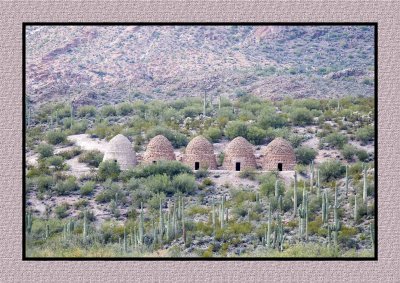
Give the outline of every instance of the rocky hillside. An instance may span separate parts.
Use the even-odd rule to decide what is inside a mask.
[[[259,96],[277,99],[287,96],[300,97],[333,97],[349,95],[372,96],[374,87],[374,27],[340,26],[29,26],[26,33],[27,94],[32,104],[39,104],[53,100],[73,100],[80,104],[103,104],[117,102],[128,99],[173,99],[186,96],[199,96],[206,92],[213,95],[222,95],[234,98],[247,92]]]

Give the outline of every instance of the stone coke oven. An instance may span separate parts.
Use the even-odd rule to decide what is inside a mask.
[[[289,171],[294,170],[296,163],[296,158],[294,150],[289,142],[281,138],[277,138],[268,144],[263,153],[262,164],[263,170],[267,170],[270,171],[274,170],[279,171]]]
[[[118,134],[109,141],[106,151],[103,158],[103,161],[113,161],[119,164],[121,170],[126,170],[134,167],[137,163],[136,154],[129,139],[122,135],[123,134]]]
[[[176,160],[173,147],[171,143],[165,136],[162,135],[158,135],[153,138],[152,138],[148,144],[145,152],[143,157],[143,161],[146,163],[154,163],[160,160]]]
[[[213,146],[207,139],[202,136],[197,136],[189,142],[186,148],[186,151],[182,159],[183,163],[187,165],[193,169],[193,170],[197,170],[201,168],[207,168],[213,170],[217,169],[217,165],[216,160],[214,153]]]
[[[257,165],[252,146],[245,138],[241,137],[237,137],[231,141],[226,148],[225,153],[224,161],[223,165],[224,169],[234,171],[241,171],[247,169],[256,169]]]

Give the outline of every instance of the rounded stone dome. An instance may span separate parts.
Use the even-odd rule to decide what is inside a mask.
[[[185,155],[183,157],[183,162],[195,170],[197,170],[201,168],[216,169],[217,167],[213,146],[205,137],[201,136],[197,136],[189,142],[188,146],[187,144]]]
[[[254,154],[252,145],[243,137],[237,137],[231,141],[226,147],[224,161],[223,166],[226,170],[230,170],[239,171],[246,169],[254,169],[257,167],[256,160]]]
[[[121,170],[126,170],[134,167],[137,163],[136,154],[133,148],[131,143],[128,138],[121,134],[118,134],[109,141],[106,151],[103,158],[103,161],[110,160],[117,162],[119,165]]]
[[[165,136],[161,135],[156,135],[158,136],[153,137],[148,144],[145,152],[143,157],[143,161],[149,163],[155,162],[159,160],[176,160],[173,147],[171,143]]]
[[[277,138],[270,142],[263,152],[264,157],[263,158],[263,170],[276,170],[281,171],[294,170],[294,166],[296,165],[296,158],[294,150],[290,143],[282,138]]]

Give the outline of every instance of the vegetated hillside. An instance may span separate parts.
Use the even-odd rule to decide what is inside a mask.
[[[374,28],[365,26],[29,26],[26,35],[27,93],[30,102],[34,104],[46,102],[50,100],[74,100],[79,104],[99,104],[119,102],[128,99],[174,99],[186,96],[200,96],[205,93],[233,98],[247,92],[257,96],[278,99],[288,95],[295,97],[308,97],[369,96],[373,95],[374,81]]]

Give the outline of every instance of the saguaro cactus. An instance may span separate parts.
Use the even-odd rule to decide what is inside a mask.
[[[357,221],[358,213],[357,198],[357,194],[355,194],[354,207],[354,221]]]
[[[349,183],[348,176],[348,165],[346,165],[346,174],[345,181],[345,185],[346,197],[348,194],[348,187]]]
[[[268,231],[266,237],[266,246],[269,247],[270,247],[270,236],[271,232],[272,218],[271,210],[271,206],[269,203],[268,210]]]
[[[293,200],[293,208],[294,212],[293,213],[293,217],[296,217],[297,207],[297,173],[295,170],[294,177],[294,192],[292,202]]]
[[[83,240],[85,241],[87,239],[88,231],[87,216],[87,212],[85,209],[84,213],[83,228]]]
[[[278,180],[276,180],[275,183],[275,197],[277,200],[279,196],[278,185]]]
[[[335,192],[334,211],[334,222],[331,226],[331,229],[334,233],[334,243],[335,247],[337,247],[338,241],[338,233],[340,229],[340,223],[338,217],[338,210],[339,206],[338,201],[338,191],[336,186],[335,188]]]
[[[328,208],[329,206],[327,193],[325,191],[322,196],[322,219],[324,224],[327,224],[328,222]]]
[[[139,226],[139,244],[143,245],[144,233],[144,224],[143,207],[143,203],[141,203],[140,221]]]
[[[363,201],[365,205],[367,202],[367,166],[363,166]]]

